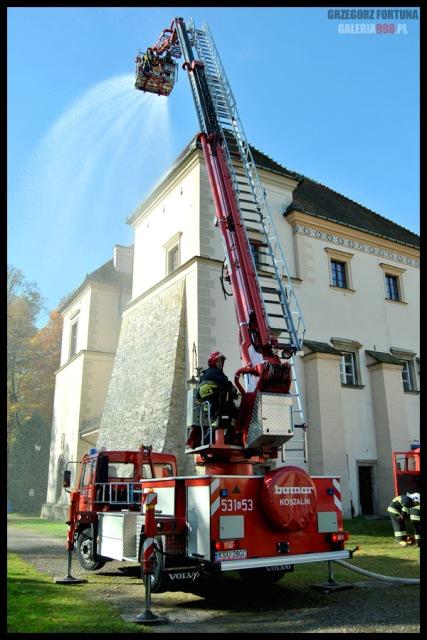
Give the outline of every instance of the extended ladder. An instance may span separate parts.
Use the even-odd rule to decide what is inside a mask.
[[[278,337],[280,348],[290,346],[295,351],[301,351],[305,330],[305,325],[292,284],[286,261],[266,198],[265,191],[258,174],[253,156],[242,127],[235,100],[207,24],[198,30],[190,20],[188,32],[199,58],[203,63],[208,86],[214,106],[218,123],[225,142],[224,151],[242,217],[247,233],[256,233],[257,246],[262,249],[255,260],[253,256],[255,266],[270,276],[268,285],[263,286],[259,283],[271,329]],[[307,457],[306,452],[305,422],[294,362],[292,357],[290,361],[292,376],[291,394],[295,399],[293,405],[293,422],[296,427],[300,427],[303,434],[301,441],[305,462]],[[273,326],[278,320],[280,326]]]

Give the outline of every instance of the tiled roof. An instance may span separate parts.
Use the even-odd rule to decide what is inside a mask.
[[[342,355],[340,351],[336,349],[327,343],[314,341],[304,340],[303,345],[310,349],[313,352],[327,353],[337,355]]]
[[[392,355],[386,352],[382,352],[370,350],[365,350],[367,354],[378,362],[383,363],[387,363],[391,364],[402,365],[403,361]]]
[[[131,288],[132,284],[132,274],[117,271],[114,267],[113,258],[103,265],[89,274],[88,273],[80,286],[68,296],[66,298],[59,310],[63,311],[71,302],[84,288],[90,281],[105,282],[103,283],[113,284],[124,287]]]
[[[294,210],[316,216],[396,242],[418,248],[420,244],[419,236],[403,227],[323,185],[304,177],[293,193],[293,200],[285,212],[285,216]]]
[[[99,268],[89,274],[87,274],[84,282],[91,280],[108,283],[115,284],[122,286],[126,286],[130,287],[132,282],[132,275],[128,273],[117,271],[114,267],[113,258]]]

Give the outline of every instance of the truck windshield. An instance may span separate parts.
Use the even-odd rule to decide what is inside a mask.
[[[114,481],[116,479],[129,479],[134,477],[134,464],[130,462],[122,463],[124,462],[112,462],[108,464],[108,480]]]

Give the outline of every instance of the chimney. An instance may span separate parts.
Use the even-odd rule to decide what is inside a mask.
[[[133,258],[134,246],[127,247],[122,245],[114,245],[113,261],[114,267],[116,271],[132,274],[133,268]]]

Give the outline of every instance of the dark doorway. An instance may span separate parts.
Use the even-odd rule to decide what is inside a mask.
[[[359,499],[361,510],[361,515],[367,516],[374,514],[373,485],[373,466],[365,466],[359,465],[358,468],[359,495]]]

